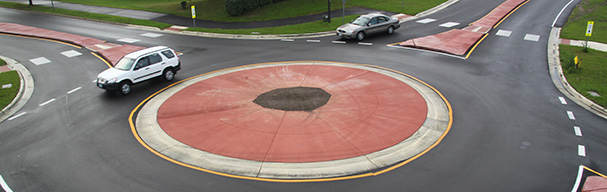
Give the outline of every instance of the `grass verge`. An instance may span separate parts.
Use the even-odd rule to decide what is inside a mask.
[[[588,21],[594,21],[593,31],[592,35],[588,40],[598,42],[607,43],[607,23],[606,25],[607,17],[607,1],[603,0],[582,0],[576,7],[561,31],[561,38],[567,39],[586,40],[586,30]]]
[[[157,27],[163,29],[171,26],[171,25],[164,23],[146,20],[137,19],[101,14],[91,13],[79,11],[69,10],[56,8],[54,9],[50,7],[40,6],[38,5],[30,6],[26,4],[7,2],[0,1],[0,6],[3,7],[21,10],[41,12],[53,14],[64,15],[95,20],[119,23],[148,26]]]
[[[318,32],[331,31],[335,30],[338,26],[342,25],[342,17],[333,17],[330,23],[319,21],[312,22],[300,24],[283,26],[279,27],[262,28],[244,29],[220,29],[198,28],[188,28],[187,31],[193,31],[214,33],[233,34],[251,34],[254,32],[261,35],[268,34],[294,34],[313,33]],[[345,16],[346,23],[348,22],[358,16],[357,15]]]
[[[586,48],[566,45],[560,45],[560,54],[561,62],[565,76],[570,85],[587,98],[604,107],[607,107],[607,82],[607,64],[603,62],[607,59],[607,53],[591,49],[584,50]],[[574,57],[577,56],[582,60],[581,69],[576,69],[574,65]],[[587,91],[592,91],[602,95],[599,97],[593,96]]]
[[[327,0],[285,0],[259,8],[240,16],[234,17],[228,15],[225,9],[224,0],[187,0],[187,6],[185,10],[180,5],[181,0],[148,0],[144,1],[138,0],[60,0],[64,2],[110,7],[150,11],[182,16],[185,17],[191,17],[190,5],[195,5],[197,18],[216,21],[231,22],[245,22],[271,20],[295,17],[321,13],[326,12],[328,7]],[[347,2],[345,7],[361,7],[413,15],[431,8],[445,2],[445,0],[357,0]],[[338,10],[342,9],[342,1],[331,0],[331,10]]]
[[[9,88],[5,89],[0,89],[0,110],[4,109],[7,105],[11,103],[12,101],[16,96],[19,90],[20,86],[20,79],[18,73],[15,71],[10,71],[8,72],[0,73],[0,86],[9,84],[13,85]],[[0,59],[0,62],[4,62],[4,61]]]

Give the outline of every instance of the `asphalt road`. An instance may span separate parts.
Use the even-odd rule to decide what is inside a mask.
[[[578,165],[583,164],[597,170],[607,170],[606,121],[565,99],[568,104],[563,105],[558,97],[564,97],[553,84],[548,73],[546,47],[552,23],[559,12],[569,2],[564,0],[533,0],[523,6],[491,32],[467,60],[421,51],[386,47],[387,44],[450,30],[437,25],[448,22],[458,22],[463,27],[488,13],[503,1],[462,0],[458,3],[429,17],[438,21],[427,24],[407,22],[392,36],[377,36],[366,39],[372,46],[358,45],[356,41],[349,41],[345,44],[332,44],[336,37],[317,38],[321,43],[310,43],[303,40],[288,42],[273,40],[238,40],[212,39],[163,33],[162,37],[152,38],[139,36],[149,31],[130,29],[123,26],[17,11],[0,8],[0,22],[11,22],[86,36],[122,44],[118,39],[129,38],[142,40],[132,44],[142,46],[167,45],[185,54],[181,58],[184,69],[177,74],[177,80],[224,68],[265,62],[305,60],[336,61],[377,65],[407,73],[437,88],[450,102],[454,111],[454,123],[448,135],[439,145],[418,159],[400,168],[378,176],[351,180],[314,183],[277,183],[234,179],[206,173],[179,166],[157,157],[139,144],[132,135],[128,122],[129,113],[145,98],[168,84],[156,80],[134,86],[132,94],[125,97],[96,88],[92,81],[107,66],[88,51],[53,42],[10,36],[0,35],[0,54],[18,60],[30,70],[35,80],[35,91],[33,96],[20,112],[27,112],[20,117],[0,123],[0,174],[13,191],[570,191],[575,181]],[[67,58],[59,53],[68,50],[80,51],[82,56]],[[28,60],[40,57],[50,59],[51,63],[36,65]],[[499,29],[513,31],[509,37],[495,35]],[[578,145],[585,145],[586,157],[578,156]],[[524,40],[528,34],[539,35],[538,41]],[[573,126],[581,127],[583,137],[575,135]],[[567,110],[576,115],[574,120],[569,119]]]

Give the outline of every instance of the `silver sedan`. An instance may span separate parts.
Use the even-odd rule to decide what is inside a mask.
[[[336,29],[338,36],[343,38],[350,39],[356,38],[360,41],[364,39],[368,35],[382,33],[393,34],[394,30],[400,28],[399,20],[380,13],[372,13],[370,14],[362,15],[358,17],[351,22],[343,25]]]

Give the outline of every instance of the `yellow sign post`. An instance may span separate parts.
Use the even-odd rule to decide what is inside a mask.
[[[585,34],[587,38],[586,39],[586,43],[585,48],[589,47],[588,46],[588,40],[591,35],[592,35],[592,31],[594,23],[594,21],[588,21],[586,32],[586,34]]]
[[[192,4],[191,8],[193,23],[194,28],[196,28],[196,24],[195,21],[196,15],[195,6],[193,5]]]

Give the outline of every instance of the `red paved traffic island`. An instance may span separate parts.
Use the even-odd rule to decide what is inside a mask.
[[[290,62],[248,66],[229,69],[200,76],[176,85],[156,96],[141,111],[137,119],[137,132],[146,143],[156,151],[185,165],[236,175],[270,178],[319,178],[353,174],[389,166],[412,157],[431,146],[445,133],[449,119],[445,101],[431,88],[406,75],[367,66],[341,63],[319,62]]]

